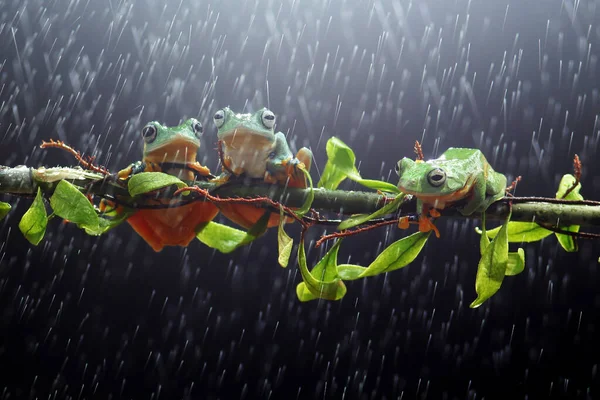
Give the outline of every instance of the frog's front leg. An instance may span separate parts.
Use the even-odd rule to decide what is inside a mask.
[[[289,187],[306,187],[306,181],[304,175],[301,169],[309,170],[312,163],[312,152],[307,148],[300,149],[294,158],[282,132],[278,132],[275,136],[276,138],[274,148],[269,157],[265,174],[265,181],[272,183],[283,183],[289,179]]]
[[[463,215],[470,215],[476,211],[483,211],[482,208],[487,208],[485,207],[486,199],[486,184],[485,180],[481,179],[476,179],[473,185],[471,190],[471,194],[466,203],[463,207],[457,209]]]

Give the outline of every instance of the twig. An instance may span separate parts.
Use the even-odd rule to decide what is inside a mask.
[[[416,160],[418,161],[422,161],[424,160],[424,156],[420,142],[418,141],[419,140],[415,141],[414,151],[417,156]]]
[[[575,154],[574,157],[573,164],[575,181],[573,185],[568,189],[562,197],[563,199],[565,198],[579,185],[581,176],[582,169],[582,165],[580,160],[577,154]]]
[[[49,148],[57,148],[68,152],[73,155],[82,166],[86,169],[105,175],[110,175],[110,172],[103,166],[95,166],[93,163],[96,157],[88,156],[86,161],[80,152],[67,145],[63,142],[59,140],[55,141],[51,138],[49,142],[42,141],[40,148],[44,149]]]
[[[384,221],[370,225],[365,227],[352,230],[344,230],[339,232],[335,232],[331,234],[321,236],[321,237],[315,244],[315,248],[318,248],[324,242],[332,239],[346,237],[351,236],[384,226],[390,225],[398,223],[398,218],[393,219]]]

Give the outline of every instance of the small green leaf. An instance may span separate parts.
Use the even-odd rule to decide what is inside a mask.
[[[393,243],[380,253],[379,255],[358,278],[372,276],[392,271],[404,267],[412,262],[418,255],[424,246],[431,232],[417,232]]]
[[[573,175],[569,174],[565,174],[562,178],[559,184],[559,187],[556,193],[556,198],[559,199],[574,200],[579,201],[584,199],[580,192],[581,188],[581,184],[579,182],[577,185],[566,197],[563,197],[568,190],[576,183],[576,179]]]
[[[93,206],[87,198],[73,184],[63,180],[58,183],[53,194],[50,198],[50,204],[55,214],[64,219],[76,224],[81,228],[87,228],[92,231],[97,231],[99,224],[98,216]]]
[[[128,181],[128,190],[131,196],[134,197],[138,195],[154,191],[168,187],[175,184],[179,188],[185,187],[188,185],[175,176],[159,172],[141,172],[143,173],[136,174],[130,177]]]
[[[397,186],[391,183],[383,181],[366,179],[357,179],[356,182],[366,187],[383,192],[397,194],[401,193]]]
[[[359,265],[349,264],[339,264],[338,267],[338,273],[339,277],[343,280],[355,280],[360,278],[362,274],[368,269]]]
[[[494,239],[484,248],[478,267],[475,286],[478,296],[470,305],[471,308],[477,308],[498,291],[506,274],[508,263],[508,224],[509,216]],[[485,227],[485,216],[482,216],[482,223],[483,229],[482,236],[486,236]]]
[[[256,237],[238,229],[211,221],[211,222],[202,223],[196,228],[197,232],[196,236],[202,243],[223,253],[230,253],[239,247],[249,243],[255,239]]]
[[[393,201],[385,205],[370,215],[366,214],[358,214],[348,218],[339,224],[337,228],[339,230],[343,230],[351,228],[357,226],[366,222],[372,219],[392,213],[396,211],[399,207],[403,200],[405,196],[404,194],[399,194]]]
[[[553,233],[553,232],[546,229],[533,222],[524,222],[512,221],[508,223],[507,232],[508,241],[512,243],[531,242],[539,241]],[[487,231],[487,236],[490,238],[495,238],[503,226]],[[481,230],[476,228],[476,231],[481,234]]]
[[[105,217],[105,213],[100,214],[98,217],[98,227],[93,227],[85,226],[84,229],[87,234],[94,236],[98,236],[114,228],[119,225],[136,212],[138,210],[130,209],[126,209],[119,214],[114,217]]]
[[[559,199],[563,198],[567,200],[579,201],[584,199],[580,193],[581,187],[580,182],[566,197],[565,195],[570,188],[576,183],[576,179],[573,175],[567,174],[561,178],[558,190],[555,197]],[[573,236],[559,233],[555,233],[558,241],[565,251],[570,252],[576,252],[578,249],[578,245],[575,237]],[[580,226],[576,225],[572,225],[567,227],[560,226],[561,229],[571,232],[579,232]]]
[[[578,251],[578,245],[575,237],[567,234],[555,233],[558,241],[562,248],[567,252],[574,252]],[[559,227],[563,230],[571,232],[579,232],[580,226],[578,225],[573,225],[566,227]]]
[[[300,217],[304,216],[311,208],[314,197],[313,183],[309,172],[304,168],[301,169],[305,176],[309,184],[308,189],[309,187],[309,193],[303,205],[299,209],[295,211],[296,215]]]
[[[293,241],[291,237],[286,233],[284,229],[285,221],[285,216],[282,208],[280,205],[280,217],[278,229],[278,253],[279,251],[278,261],[281,267],[287,267],[291,253],[293,245]]]
[[[300,301],[306,301],[320,298],[330,300],[339,300],[344,296],[347,290],[343,282],[339,277],[337,273],[337,255],[341,241],[339,239],[335,244],[317,264],[312,271],[308,271],[305,252],[303,239],[302,238],[298,251],[298,263],[303,281],[297,288],[297,294]],[[306,294],[307,290],[313,297]]]
[[[343,180],[347,177],[351,177],[356,180],[362,178],[355,166],[355,155],[351,148],[338,138],[333,137],[328,140],[326,145],[326,149],[328,160],[323,171],[320,181],[318,183],[318,187],[323,187],[331,190],[336,189]]]
[[[525,253],[522,248],[518,248],[517,252],[508,252],[508,260],[507,267],[505,273],[506,276],[512,276],[516,275],[520,273],[524,270],[525,264]]]
[[[28,209],[19,222],[19,228],[27,240],[34,245],[38,245],[43,238],[44,237],[47,224],[47,215],[40,188],[38,186],[37,194],[29,209]]]
[[[7,215],[11,208],[11,206],[9,203],[1,202],[0,203],[0,220],[1,220]]]

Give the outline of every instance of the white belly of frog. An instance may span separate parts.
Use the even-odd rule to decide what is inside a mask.
[[[268,159],[274,148],[273,144],[261,146],[241,144],[235,147],[229,146],[225,147],[224,152],[224,156],[230,160],[230,167],[231,171],[238,175],[243,174],[251,178],[264,178]]]

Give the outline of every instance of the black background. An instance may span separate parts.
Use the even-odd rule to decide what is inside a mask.
[[[67,153],[37,148],[42,139],[60,139],[89,154],[114,171],[141,157],[140,127],[152,119],[171,125],[196,116],[206,127],[199,160],[217,171],[212,114],[222,105],[250,112],[266,105],[276,113],[278,129],[286,133],[293,149],[308,145],[316,155],[312,173],[316,182],[325,162],[325,141],[335,134],[355,149],[362,176],[395,181],[393,165],[399,158],[412,155],[413,141],[421,139],[426,157],[434,157],[450,146],[481,148],[497,171],[524,178],[516,194],[553,196],[562,174],[570,172],[575,152],[583,161],[582,192],[586,198],[600,199],[597,153],[600,134],[600,1],[362,1],[356,0],[236,1],[3,1],[0,5],[0,163],[4,165],[73,165]],[[478,255],[474,222],[438,221],[443,237],[430,240],[421,256],[409,267],[386,275],[348,283],[348,293],[342,301],[299,303],[294,292],[300,278],[293,263],[285,270],[278,266],[275,232],[230,255],[215,253],[197,242],[186,248],[168,248],[156,254],[125,224],[102,237],[88,237],[75,227],[52,220],[43,243],[34,248],[19,233],[17,223],[31,199],[4,197],[15,207],[0,226],[0,399],[349,398],[377,399],[442,398],[593,398],[598,393],[600,282],[597,245],[587,241],[575,255],[563,252],[553,237],[527,247],[526,272],[506,279],[499,293],[477,310],[471,310]],[[367,265],[382,248],[404,233],[390,228],[346,240],[339,260]],[[319,254],[312,246],[307,253],[313,264]],[[313,241],[321,232],[314,228],[309,237]]]

